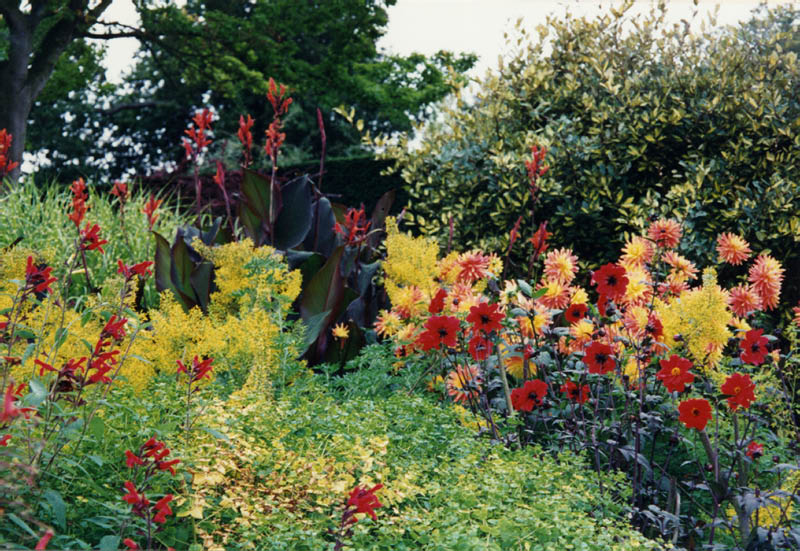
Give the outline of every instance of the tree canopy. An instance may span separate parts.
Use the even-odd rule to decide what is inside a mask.
[[[209,105],[221,115],[213,127],[218,145],[233,143],[239,115],[249,113],[257,121],[252,134],[260,136],[273,116],[265,96],[270,77],[288,86],[295,102],[285,122],[289,155],[298,160],[318,155],[319,142],[315,108],[320,108],[325,118],[329,154],[344,155],[359,147],[359,136],[343,121],[330,117],[332,108],[342,104],[355,107],[370,129],[382,132],[406,131],[430,113],[430,105],[449,93],[448,67],[461,74],[472,66],[476,56],[441,52],[429,57],[418,54],[399,56],[381,54],[376,45],[388,22],[387,8],[397,0],[245,1],[192,0],[182,7],[142,0],[136,3],[142,22],[136,29],[109,22],[77,33],[57,62],[51,82],[31,104],[28,150],[46,152],[58,171],[102,172],[114,177],[126,170],[140,171],[181,157],[181,136],[195,110]],[[111,38],[131,35],[143,41],[134,67],[120,86],[107,83],[99,64],[103,49],[86,42],[86,38]],[[0,33],[9,31],[5,20],[0,20]]]

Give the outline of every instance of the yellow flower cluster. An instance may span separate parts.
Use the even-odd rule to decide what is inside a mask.
[[[734,316],[728,308],[726,292],[717,284],[715,273],[711,269],[704,271],[702,287],[684,291],[679,296],[671,298],[667,303],[656,299],[656,311],[663,325],[664,342],[671,350],[684,344],[695,363],[706,371],[715,367],[722,357],[722,350],[732,334],[727,326]],[[674,340],[679,335],[682,342]]]
[[[438,274],[438,256],[439,250],[437,244],[431,240],[420,237],[413,237],[409,234],[400,231],[394,217],[388,217],[386,221],[386,228],[387,236],[385,242],[387,256],[383,266],[386,275],[385,286],[392,305],[398,304],[402,298],[400,294],[403,287],[415,286],[429,296],[436,285],[434,281]]]
[[[194,356],[214,358],[214,374],[244,367],[252,375],[254,371],[267,372],[274,366],[277,349],[275,339],[281,331],[281,321],[301,289],[301,275],[299,271],[290,271],[271,247],[254,248],[252,241],[245,240],[212,248],[196,241],[192,244],[205,257],[215,263],[217,291],[211,294],[208,314],[204,315],[197,306],[186,313],[170,292],[162,293],[159,310],[151,313],[152,333],[135,345],[136,355],[144,359],[135,363],[134,369],[141,369],[141,364],[148,363],[160,372],[173,372],[177,369],[176,360],[189,361]]]

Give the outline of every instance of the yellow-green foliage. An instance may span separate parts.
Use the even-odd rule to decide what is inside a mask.
[[[530,449],[515,452],[475,439],[470,431],[459,424],[457,415],[420,397],[402,393],[374,400],[359,398],[343,400],[330,395],[316,383],[303,378],[276,400],[271,393],[242,391],[210,408],[206,418],[211,426],[226,437],[222,439],[199,433],[192,446],[190,461],[194,462],[190,496],[179,504],[178,516],[191,516],[204,549],[219,550],[231,548],[313,550],[331,547],[325,531],[334,527],[349,492],[356,486],[385,485],[376,494],[385,507],[378,509],[378,525],[360,515],[350,542],[353,549],[537,549],[557,551],[571,547],[590,550],[654,549],[656,545],[622,523],[613,505],[602,514],[598,508],[610,504],[598,496],[595,478],[575,456],[565,455],[557,461],[544,454],[532,454]],[[603,484],[620,490],[619,482],[606,478]]]

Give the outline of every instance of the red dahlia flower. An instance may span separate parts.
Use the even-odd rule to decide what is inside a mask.
[[[586,347],[585,355],[583,360],[591,374],[606,374],[614,370],[616,363],[613,354],[613,349],[608,345],[597,341],[593,341]]]
[[[477,334],[470,339],[468,347],[469,352],[475,361],[483,361],[491,354],[492,346],[491,341],[484,336],[479,334]]]
[[[759,365],[763,363],[767,354],[767,348],[768,339],[764,337],[762,329],[751,329],[745,334],[745,338],[740,343],[740,347],[742,351],[740,355],[742,362],[754,365]]]
[[[584,304],[571,304],[567,309],[564,314],[566,320],[570,323],[575,323],[579,321],[585,317],[588,310],[587,306]]]
[[[760,444],[755,441],[751,441],[747,448],[746,455],[752,460],[756,460],[764,454],[764,447]]]
[[[500,322],[504,319],[504,315],[498,304],[490,304],[486,302],[482,302],[470,308],[470,312],[466,319],[467,322],[472,324],[472,329],[473,333],[477,333],[482,332],[487,334],[494,330],[499,330],[503,327]]]
[[[612,263],[608,263],[592,274],[591,282],[597,285],[597,290],[599,294],[613,300],[621,298],[625,293],[629,281],[624,267]]]
[[[428,308],[428,312],[432,314],[437,314],[441,313],[444,308],[444,302],[448,294],[444,288],[440,288],[435,295],[431,301]]]
[[[708,422],[713,417],[710,403],[704,399],[691,399],[679,403],[679,420],[688,428],[694,428],[699,431],[703,431]]]
[[[754,391],[755,386],[748,374],[734,373],[727,378],[721,387],[721,390],[724,395],[728,396],[727,400],[731,411],[735,411],[741,406],[747,410],[755,399]]]
[[[523,387],[514,389],[511,393],[511,399],[513,408],[518,411],[525,411],[530,412],[534,407],[541,406],[547,391],[547,384],[543,381],[538,379],[534,379],[525,382]]]
[[[457,344],[457,338],[460,327],[460,323],[458,318],[450,316],[433,316],[426,321],[425,325],[426,331],[422,332],[417,338],[417,345],[424,351],[439,348],[443,345],[447,347],[455,347]]]
[[[689,370],[692,366],[691,361],[673,354],[669,359],[663,359],[659,362],[662,369],[655,375],[662,382],[669,392],[677,392],[682,393],[685,389],[685,385],[690,384],[694,381],[694,375]]]
[[[383,484],[378,484],[368,490],[358,486],[351,491],[347,503],[347,507],[354,507],[356,513],[367,513],[374,521],[378,518],[373,510],[383,506],[375,495],[375,492],[383,488]],[[353,516],[353,523],[358,520]]]
[[[590,391],[589,385],[585,384],[580,388],[575,382],[568,380],[562,386],[560,390],[567,395],[568,399],[582,405],[588,400]]]

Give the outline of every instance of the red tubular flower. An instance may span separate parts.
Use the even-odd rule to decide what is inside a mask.
[[[0,438],[0,446],[4,447],[8,446],[8,443],[12,437],[11,434],[7,434]]]
[[[29,412],[34,411],[33,408],[18,408],[16,404],[18,397],[19,390],[15,392],[13,383],[9,383],[3,399],[3,408],[0,412],[0,423],[6,423],[21,415],[25,417],[26,419],[29,418]]]
[[[679,420],[688,428],[694,428],[699,431],[703,431],[708,422],[713,417],[710,403],[704,399],[690,399],[679,403]]]
[[[525,382],[523,387],[514,389],[511,394],[512,407],[518,411],[525,411],[530,412],[535,407],[541,406],[547,391],[547,384],[543,381],[538,379],[534,379]]]
[[[125,546],[132,550],[138,550],[139,548],[138,544],[136,544],[133,540],[129,538],[125,538],[122,542]]]
[[[498,304],[490,304],[486,302],[481,302],[476,305],[471,307],[466,322],[473,324],[471,329],[473,333],[482,333],[487,334],[493,331],[499,331],[502,327],[501,322],[505,316]]]
[[[143,494],[139,494],[134,484],[130,481],[126,481],[124,484],[124,488],[129,492],[124,495],[122,499],[126,502],[132,505],[147,504],[147,501]]]
[[[520,227],[523,217],[519,216],[516,222],[512,228],[509,235],[509,244],[507,254],[510,254],[510,252],[519,235],[519,231]]]
[[[597,286],[597,290],[599,294],[613,300],[616,300],[624,296],[629,281],[627,277],[625,268],[612,263],[608,263],[592,274],[591,282]]]
[[[197,356],[194,356],[191,369],[190,371],[180,360],[175,360],[178,365],[177,373],[186,373],[190,378],[190,382],[194,383],[204,378],[211,378],[210,373],[212,369],[213,358],[208,358],[202,361],[201,362]]]
[[[31,287],[35,293],[40,293],[44,292],[48,293],[52,292],[50,285],[58,280],[51,275],[52,267],[46,266],[42,268],[38,267],[34,264],[34,260],[32,256],[28,256],[26,267],[26,286]]]
[[[662,369],[655,375],[662,382],[669,392],[677,392],[682,393],[685,389],[685,385],[690,384],[694,381],[694,374],[689,371],[692,366],[691,361],[673,354],[669,359],[663,359],[659,362]]]
[[[245,152],[245,156],[249,158],[249,153],[252,148],[252,136],[251,129],[254,123],[252,118],[248,113],[246,121],[244,116],[240,115],[239,124],[237,135],[242,145]]]
[[[566,320],[570,323],[575,323],[579,321],[585,317],[588,310],[587,306],[584,304],[571,304],[567,309],[564,314]]]
[[[756,460],[764,454],[764,447],[760,444],[755,441],[751,441],[747,448],[746,455],[752,460]]]
[[[383,484],[378,484],[368,490],[358,486],[351,491],[346,505],[349,507],[354,507],[356,513],[367,513],[374,521],[378,520],[374,510],[383,506],[375,495],[375,492],[383,488]],[[358,520],[353,516],[353,523]]]
[[[607,344],[597,341],[591,341],[586,349],[583,361],[591,374],[606,374],[614,370],[616,363],[613,354],[613,349]]]
[[[98,250],[102,253],[104,253],[102,246],[103,245],[108,243],[108,241],[99,237],[100,228],[98,224],[91,226],[88,222],[84,229],[80,232],[81,240],[81,244],[80,246],[81,250]]]
[[[162,523],[166,522],[166,516],[171,515],[172,511],[168,503],[173,499],[173,494],[167,494],[155,503],[153,507],[157,514],[153,517],[153,521],[157,523]]]
[[[562,386],[560,390],[567,395],[568,399],[581,405],[588,401],[590,390],[589,386],[585,384],[580,388],[574,381],[567,380]]]
[[[468,347],[468,351],[475,361],[483,361],[491,354],[492,344],[484,335],[477,334],[470,339]]]
[[[5,128],[0,129],[0,179],[17,167],[19,163],[13,162],[9,159],[9,153],[13,137]]]
[[[151,274],[150,267],[155,263],[152,261],[146,261],[130,266],[124,264],[122,260],[118,258],[118,269],[117,273],[122,274],[127,281],[137,275],[145,278]]]
[[[145,465],[141,458],[134,454],[129,450],[125,450],[126,460],[126,464],[128,468],[132,468],[135,466],[140,466]]]
[[[346,245],[351,246],[358,245],[366,239],[371,222],[367,221],[363,204],[360,209],[349,208],[345,215],[345,222],[343,226],[336,222],[333,229],[338,234],[344,237]]]
[[[531,152],[532,159],[525,162],[529,180],[529,186],[532,194],[536,193],[537,187],[536,182],[541,177],[549,170],[549,166],[542,164],[547,153],[547,149],[544,147],[539,147],[536,145],[532,145],[530,150]]]
[[[34,549],[36,551],[41,551],[46,550],[48,544],[54,535],[54,533],[52,530],[48,529],[45,533],[39,540],[36,545]]]
[[[128,318],[119,318],[115,315],[112,315],[101,332],[100,339],[111,338],[118,342],[122,341],[126,337],[125,327]]]
[[[180,459],[175,459],[168,461],[161,461],[157,462],[157,466],[159,470],[168,470],[174,477],[176,473],[173,466],[180,463]]]
[[[148,218],[149,230],[153,231],[152,230],[154,225],[157,220],[159,215],[156,211],[162,202],[162,200],[157,200],[153,194],[143,208],[142,211]]]
[[[767,347],[768,339],[764,337],[762,329],[751,329],[745,334],[745,338],[740,343],[740,347],[742,351],[740,355],[742,362],[754,365],[759,365],[763,363],[767,354]]]
[[[126,184],[118,181],[114,183],[110,194],[115,196],[119,199],[120,203],[124,205],[126,203],[129,196],[129,191]]]
[[[529,240],[533,245],[533,259],[537,258],[546,251],[548,247],[547,240],[552,234],[546,230],[547,225],[547,221],[540,224],[537,230]]]
[[[727,396],[728,405],[731,411],[735,411],[741,406],[747,410],[755,399],[755,386],[748,374],[734,373],[727,378],[721,387],[722,393]]]
[[[450,316],[433,316],[426,321],[425,326],[426,330],[418,336],[417,341],[418,346],[424,351],[439,348],[443,345],[447,347],[455,347],[457,344],[457,340],[460,324],[458,318]]]
[[[267,97],[271,104],[274,110],[274,116],[278,117],[286,113],[293,100],[289,97],[283,98],[287,91],[287,87],[283,84],[280,84],[279,89],[272,77],[269,78]]]

